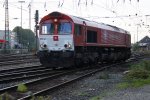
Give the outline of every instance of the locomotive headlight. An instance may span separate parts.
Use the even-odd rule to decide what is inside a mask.
[[[41,44],[40,47],[45,50],[47,49],[47,45],[45,44]]]
[[[45,48],[47,48],[47,45],[45,44],[42,46]]]
[[[71,49],[72,47],[73,46],[69,43],[67,44],[66,44],[63,46],[67,49]]]
[[[43,48],[43,44],[41,44],[40,47]]]
[[[67,48],[67,44],[65,44],[64,47]]]
[[[68,44],[68,48],[71,48],[71,44]]]
[[[54,18],[54,22],[57,22],[59,20],[55,19]]]

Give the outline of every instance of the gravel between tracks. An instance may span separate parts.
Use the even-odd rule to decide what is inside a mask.
[[[130,88],[122,90],[118,90],[116,87],[117,84],[123,81],[122,79],[124,70],[128,70],[125,68],[128,67],[123,65],[124,69],[118,69],[118,67],[117,67],[107,70],[103,73],[99,73],[95,74],[88,78],[86,78],[73,84],[60,89],[56,91],[50,92],[46,98],[50,97],[50,100],[150,100],[150,85],[145,86],[140,88]],[[102,79],[102,77],[105,78],[107,79]]]

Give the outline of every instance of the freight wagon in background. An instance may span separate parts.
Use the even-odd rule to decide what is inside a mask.
[[[0,49],[3,49],[4,47],[4,45],[6,41],[1,39],[0,40]]]
[[[131,50],[131,38],[129,32],[118,27],[102,23],[100,23],[88,20],[78,17],[69,15],[59,12],[52,12],[42,18],[39,24],[39,49],[38,54],[40,61],[43,65],[48,65],[53,68],[60,67],[58,66],[63,66],[65,67],[73,65],[78,66],[85,64],[95,63],[100,62],[114,62],[128,59],[130,57],[131,53],[130,48]]]
[[[8,49],[13,49],[14,47],[14,45],[17,40],[17,38],[16,33],[9,30],[10,31],[5,33],[5,30],[0,30],[0,40],[1,40],[3,41],[0,41],[1,43],[2,44],[5,42],[7,47],[5,48]],[[1,45],[1,49],[5,47],[3,46],[5,45]],[[6,37],[7,35],[6,40],[5,39],[5,35]]]

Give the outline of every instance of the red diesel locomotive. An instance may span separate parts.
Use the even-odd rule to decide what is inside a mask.
[[[88,20],[78,17],[69,15],[59,12],[52,12],[42,18],[39,24],[39,49],[38,54],[41,64],[45,65],[49,65],[50,67],[55,68],[60,67],[58,66],[67,67],[73,65],[80,66],[78,65],[100,62],[113,62],[118,61],[125,60],[129,58],[131,54],[130,47],[131,49],[131,38],[129,32],[115,26],[107,25],[109,24],[100,23]]]

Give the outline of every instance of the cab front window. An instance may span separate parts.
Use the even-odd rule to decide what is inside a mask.
[[[50,23],[46,23],[42,25],[42,34],[54,34],[54,24]]]
[[[62,22],[58,24],[58,34],[71,34],[71,28],[72,30],[71,26],[71,23],[67,22]]]

